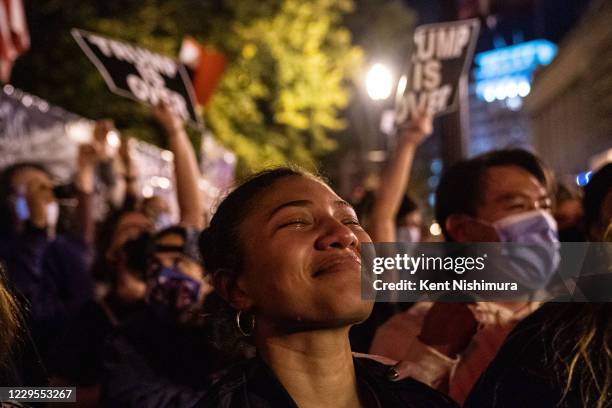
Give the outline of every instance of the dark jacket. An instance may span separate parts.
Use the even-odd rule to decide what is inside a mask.
[[[195,406],[201,408],[297,408],[297,405],[278,380],[270,368],[260,358],[255,357],[228,369],[206,392]],[[353,358],[358,382],[367,386],[375,393],[383,408],[392,407],[413,408],[458,407],[456,403],[448,397],[433,389],[413,379],[407,379],[397,382],[393,382],[387,379],[388,366],[367,358]]]
[[[212,341],[212,329],[207,325],[188,327],[181,326],[161,317],[149,308],[120,327],[107,343],[104,358],[104,366],[107,372],[106,379],[103,390],[105,406],[115,408],[183,408],[192,407],[203,396],[203,390],[210,386],[210,375],[236,361],[236,356],[231,356],[215,348]]]
[[[59,234],[55,239],[49,239],[45,230],[28,225],[22,233],[8,233],[0,235],[0,258],[6,262],[9,282],[14,290],[29,303],[30,318],[36,321],[59,321],[76,315],[82,305],[93,297],[93,285],[89,272],[90,248],[80,240]]]
[[[565,385],[561,382],[558,374],[551,365],[552,355],[559,350],[552,350],[550,338],[542,329],[547,323],[558,315],[559,309],[566,306],[558,303],[548,303],[519,323],[507,339],[495,358],[473,388],[464,405],[465,408],[513,408],[517,407],[528,408],[581,407],[585,406],[581,399],[579,386],[572,386],[564,399],[563,397]],[[571,308],[572,304],[566,305]]]
[[[0,261],[6,262],[8,283],[11,289],[23,306],[26,323],[30,330],[43,362],[47,363],[52,352],[53,342],[58,333],[62,332],[69,320],[75,317],[80,309],[93,295],[93,286],[89,271],[90,248],[83,241],[59,234],[55,239],[49,239],[45,230],[28,225],[22,233],[8,232],[0,234]]]

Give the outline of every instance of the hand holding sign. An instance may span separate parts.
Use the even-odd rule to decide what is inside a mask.
[[[158,121],[165,129],[167,134],[172,135],[183,129],[184,123],[180,115],[171,108],[170,105],[162,101],[157,106],[153,108],[153,112],[155,116]]]
[[[109,119],[96,120],[94,128],[92,144],[98,153],[101,160],[106,160],[112,157],[113,153],[111,147],[108,143],[108,134],[115,129],[114,122]]]
[[[456,108],[456,104],[458,97],[458,84],[460,79],[465,73],[472,59],[479,26],[478,19],[446,23],[425,25],[417,27],[414,38],[415,50],[412,56],[407,74],[401,77],[398,86],[396,97],[396,126],[400,126],[412,117],[417,116],[419,112],[427,111],[435,115],[446,113]]]
[[[410,144],[419,145],[433,132],[433,118],[431,114],[427,113],[420,113],[398,129],[399,141],[400,144]]]
[[[152,106],[157,106],[162,101],[172,106],[173,110],[185,121],[189,120],[200,125],[200,118],[195,108],[195,99],[191,83],[184,67],[173,59],[134,45],[81,30],[72,29],[73,36],[88,57],[97,67],[111,91],[119,95],[140,101]]]

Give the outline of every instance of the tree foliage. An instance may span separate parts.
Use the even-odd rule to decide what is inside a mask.
[[[206,124],[222,143],[237,153],[241,173],[269,165],[289,161],[311,167],[321,155],[334,149],[335,143],[331,133],[345,127],[339,112],[350,102],[346,83],[361,58],[359,49],[351,45],[351,33],[342,25],[343,17],[353,9],[352,0],[266,0],[252,1],[230,0],[128,0],[103,2],[92,0],[41,0],[34,2],[26,2],[32,40],[32,50],[18,62],[13,76],[15,85],[75,112],[91,118],[112,117],[124,132],[159,145],[162,139],[146,108],[111,94],[94,68],[86,59],[68,33],[71,27],[87,29],[135,43],[164,54],[177,55],[183,35],[189,34],[208,46],[213,46],[225,54],[229,63],[226,71],[204,114]]]

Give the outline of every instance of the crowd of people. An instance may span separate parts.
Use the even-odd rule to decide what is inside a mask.
[[[39,163],[18,163],[2,171],[0,187],[0,386],[76,386],[77,407],[491,407],[612,407],[612,307],[610,303],[541,303],[527,298],[510,302],[368,302],[361,297],[362,244],[373,242],[419,242],[427,239],[419,204],[405,192],[416,150],[432,131],[432,117],[423,114],[398,131],[397,145],[366,205],[342,200],[323,178],[292,166],[271,169],[253,175],[226,195],[211,214],[206,214],[198,188],[199,172],[196,157],[181,120],[163,103],[153,112],[165,131],[174,159],[174,180],[180,218],[172,220],[168,203],[161,197],[141,198],[137,183],[138,170],[131,157],[129,139],[123,139],[117,152],[108,147],[105,136],[114,126],[109,120],[97,121],[92,142],[81,146],[74,181],[67,189],[78,204],[68,209],[60,207],[52,175]],[[447,242],[509,242],[533,245],[566,241],[612,242],[612,162],[597,171],[582,192],[560,184],[545,163],[533,153],[520,149],[495,150],[457,163],[445,169],[436,192],[435,217]],[[558,255],[547,252],[536,275],[513,271],[517,280],[536,286],[551,279],[558,265]],[[610,258],[603,258],[605,270],[612,273]]]

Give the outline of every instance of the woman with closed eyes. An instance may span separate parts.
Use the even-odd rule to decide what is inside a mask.
[[[368,358],[355,358],[351,352],[348,335],[350,327],[366,319],[374,306],[361,298],[361,245],[371,240],[359,223],[352,207],[342,199],[322,180],[305,172],[288,168],[280,168],[259,173],[229,194],[219,206],[209,226],[199,238],[206,271],[212,274],[215,288],[232,312],[235,326],[255,346],[256,356],[223,372],[199,402],[198,407],[455,407],[451,400],[423,384],[411,379],[395,382],[387,379],[388,366]]]

